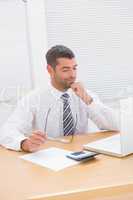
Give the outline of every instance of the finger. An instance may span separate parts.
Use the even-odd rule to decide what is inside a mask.
[[[37,135],[44,138],[45,140],[47,138],[47,134],[44,132],[42,133],[36,133],[36,135]]]
[[[77,90],[77,86],[78,88],[77,84],[72,84],[71,87],[73,90]]]
[[[35,130],[37,131],[33,131],[33,134],[39,135],[45,138],[47,137],[47,134],[44,132],[40,130]]]
[[[37,134],[36,135],[42,138],[44,141],[48,139],[46,138],[48,137],[46,133],[43,133],[43,135]]]
[[[34,144],[39,146],[45,143],[41,141],[33,138],[30,138],[31,145],[32,144]]]
[[[76,87],[71,87],[71,88],[76,94],[78,92],[78,88],[75,86]]]
[[[31,133],[41,135],[43,136],[44,134],[44,132],[40,130],[36,130]]]
[[[32,144],[31,144],[29,148],[30,153],[31,152],[35,152],[39,150],[40,149],[40,145]]]
[[[46,139],[45,138],[40,136],[41,135],[32,134],[29,138],[31,138],[29,139],[35,142],[36,140],[37,142],[44,143]]]
[[[83,100],[86,99],[86,91],[85,90],[81,90],[81,97]]]
[[[31,143],[37,145],[41,145],[45,143],[39,140],[33,139],[34,138],[30,139],[30,141]]]
[[[80,83],[76,83],[72,85],[72,89],[77,93],[79,93],[82,89],[82,87]]]
[[[45,139],[46,139],[46,134],[34,133],[31,135],[36,138]]]

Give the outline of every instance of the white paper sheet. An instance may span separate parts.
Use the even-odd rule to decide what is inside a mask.
[[[33,153],[30,153],[26,155],[19,157],[25,160],[30,161],[34,163],[48,168],[52,170],[57,171],[64,169],[64,168],[78,164],[80,162],[72,160],[66,157],[67,154],[71,152],[69,151],[53,147]]]

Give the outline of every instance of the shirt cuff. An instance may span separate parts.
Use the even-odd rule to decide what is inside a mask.
[[[19,151],[22,151],[21,146],[21,141],[25,139],[26,139],[28,138],[22,135],[19,135],[21,136],[17,136],[14,140],[14,138],[9,137],[6,139],[5,140],[2,145],[8,149]]]

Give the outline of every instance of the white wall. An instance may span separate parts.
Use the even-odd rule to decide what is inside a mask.
[[[28,0],[27,3],[27,10],[28,22],[29,32],[29,36],[31,51],[31,56],[33,71],[33,73],[34,87],[38,87],[42,86],[47,89],[47,85],[49,80],[48,74],[46,68],[46,63],[45,56],[47,49],[47,31],[46,24],[45,5],[45,1],[43,0],[38,0],[40,1],[34,0]]]
[[[15,90],[17,86],[18,87],[27,90],[32,88],[32,78],[31,73],[32,69],[31,68],[30,57],[28,41],[27,25],[26,8],[25,4],[23,1],[13,0],[9,0],[5,1],[0,1],[0,100],[3,100],[4,98],[9,99],[13,98],[16,94]],[[4,93],[5,90],[6,96],[3,96]],[[4,91],[3,90],[4,87]]]
[[[0,87],[2,90],[0,93],[0,125],[6,120],[15,108],[15,99],[20,97],[25,94],[25,87],[29,87],[27,88],[30,89],[42,86],[45,88],[47,88],[49,78],[46,69],[45,54],[47,50],[47,35],[45,17],[45,4],[44,0],[30,0],[26,1],[10,0],[5,1],[0,1],[0,17],[0,25],[1,29],[0,34],[0,41],[1,45],[0,48],[0,52],[2,56],[0,59],[0,71],[1,69]],[[21,68],[19,68],[21,63]],[[17,37],[22,36],[19,38]]]

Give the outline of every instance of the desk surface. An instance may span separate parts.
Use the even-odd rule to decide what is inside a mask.
[[[124,184],[133,183],[133,155],[128,156],[124,158],[117,158],[109,156],[103,155],[97,156],[97,159],[71,167],[65,169],[58,172],[54,172],[46,168],[39,166],[27,161],[20,159],[20,156],[24,154],[23,152],[16,152],[4,149],[5,148],[0,147],[0,200],[22,200],[27,199],[34,196],[61,192],[68,192],[77,189],[91,189],[103,187],[107,187],[111,185]],[[91,141],[112,135],[112,133],[110,132],[103,133],[87,134],[75,136],[74,141],[70,144],[63,144],[56,142],[51,141],[47,141],[43,148],[46,148],[52,146],[72,150],[82,150],[82,144],[86,144]]]

